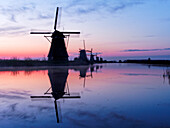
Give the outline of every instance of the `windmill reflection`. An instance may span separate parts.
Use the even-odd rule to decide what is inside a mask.
[[[55,99],[54,101],[56,113],[57,121],[58,124],[60,122],[59,117],[57,104],[57,100],[61,98],[66,94],[65,89],[65,87],[68,75],[68,69],[52,70],[53,69],[49,70],[48,71],[48,75],[50,80],[52,91],[51,93],[53,97]],[[48,92],[44,93],[47,94],[48,94]]]
[[[56,113],[57,123],[61,122],[59,118],[61,114],[59,114],[59,108],[57,100],[65,98],[80,98],[80,97],[79,93],[70,93],[68,84],[67,79],[69,74],[68,70],[70,69],[68,68],[60,68],[56,69],[48,69],[48,75],[50,80],[51,86],[44,94],[43,96],[31,96],[31,98],[54,98],[55,109]],[[85,81],[87,77],[89,77],[93,78],[92,73],[93,72],[98,70],[99,68],[98,66],[94,66],[90,67],[88,66],[85,66],[81,67],[71,68],[73,69],[80,72],[79,78],[84,78],[84,82],[83,86],[85,87]],[[101,66],[100,68],[102,68]],[[90,72],[89,70],[90,68]],[[87,74],[88,73],[90,74]]]
[[[63,69],[55,70],[49,69],[48,71],[48,75],[50,80],[52,91],[52,93],[51,93],[55,100],[57,100],[63,97],[64,94],[66,94],[65,89],[65,87],[68,75],[68,69]]]
[[[96,65],[95,66],[93,65],[91,66],[90,67],[90,72],[91,73],[87,74],[89,69],[89,66],[85,66],[79,70],[80,72],[79,79],[83,78],[84,79],[83,84],[84,89],[85,88],[85,84],[87,76],[88,77],[93,78],[93,74],[91,74],[95,71],[96,73],[100,68],[101,70],[102,66]]]
[[[165,82],[165,78],[168,78],[169,82],[169,86],[170,84],[170,70],[168,68],[165,73],[164,71],[163,77]]]
[[[65,68],[61,69],[49,69],[48,71],[48,75],[50,80],[51,86],[44,94],[43,96],[31,96],[31,98],[54,98],[55,109],[56,113],[57,123],[61,122],[60,121],[59,119],[59,115],[57,101],[58,100],[62,98],[80,98],[80,96],[78,95],[72,95],[70,94],[67,82],[68,72],[68,68]],[[51,89],[51,93],[50,91]]]

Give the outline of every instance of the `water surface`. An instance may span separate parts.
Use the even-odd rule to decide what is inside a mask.
[[[168,68],[135,64],[106,64],[102,65],[98,65],[93,67],[83,66],[73,69],[62,68],[43,70],[8,71],[0,71],[0,127],[5,128],[11,128],[15,127],[18,128],[22,127],[27,128],[33,128],[60,127],[64,128],[73,127],[80,127],[84,128],[91,127],[95,127],[99,128],[101,127],[138,128],[149,128],[170,127],[170,90],[169,77],[165,74]],[[44,96],[40,98],[30,98],[30,96]],[[48,98],[53,96],[56,98]],[[64,97],[66,98],[59,98]]]

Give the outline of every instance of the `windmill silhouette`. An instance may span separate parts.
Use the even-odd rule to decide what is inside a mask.
[[[30,96],[31,99],[38,99],[53,98],[54,100],[55,111],[56,113],[57,123],[61,123],[62,122],[60,105],[58,100],[61,99],[72,99],[81,98],[80,94],[76,92],[70,92],[68,81],[69,70],[72,69],[75,71],[79,71],[80,72],[79,79],[84,79],[83,83],[83,87],[85,88],[86,80],[87,77],[93,78],[92,72],[93,73],[95,70],[97,73],[97,70],[102,68],[102,66],[97,65],[95,66],[87,66],[72,68],[55,68],[48,69],[48,74],[50,82],[51,85],[43,95],[38,95]],[[90,71],[87,70],[91,69],[90,70]]]
[[[59,114],[60,116],[58,109],[59,106],[57,104],[57,100],[62,99],[80,98],[80,97],[79,93],[70,93],[68,84],[67,79],[69,73],[68,72],[69,69],[68,68],[64,68],[62,69],[48,69],[48,74],[50,81],[51,87],[43,94],[45,95],[37,96],[30,96],[31,99],[36,99],[49,98],[53,98],[54,100],[55,109],[56,113],[57,123],[60,123],[61,122],[59,118]]]
[[[59,7],[57,7],[55,20],[54,25],[54,32],[32,32],[29,34],[51,34],[51,36],[47,36],[52,38],[51,45],[48,56],[48,60],[55,61],[64,62],[62,61],[67,62],[68,60],[68,55],[67,50],[65,44],[65,42],[64,37],[65,39],[67,35],[69,39],[69,35],[72,34],[80,34],[80,32],[72,32],[64,31],[60,31],[56,29],[57,27],[57,21],[58,17]],[[47,37],[46,35],[45,37]],[[48,41],[50,41],[49,39]]]

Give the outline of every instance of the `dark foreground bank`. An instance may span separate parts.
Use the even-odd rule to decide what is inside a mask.
[[[80,61],[66,61],[68,62],[64,61],[63,62],[61,61],[55,61],[39,60],[0,60],[0,67],[29,67],[46,66],[75,66],[86,65],[102,63],[131,63],[146,64],[157,65],[170,66],[170,60],[153,60],[148,59],[144,60],[127,60],[123,61],[119,60],[118,62],[116,61],[101,61],[92,63],[88,62]]]
[[[90,61],[82,61],[78,60],[74,61],[55,61],[39,60],[15,60],[9,59],[11,60],[0,60],[0,67],[21,67],[25,66],[23,67],[27,66],[25,67],[41,66],[75,66],[84,65],[88,65],[96,63],[113,63],[113,61],[100,61],[91,63]]]
[[[152,60],[148,59],[146,60],[125,60],[124,63],[133,63],[146,64],[152,64],[155,65],[153,64],[158,65],[163,65],[170,66],[170,60]]]

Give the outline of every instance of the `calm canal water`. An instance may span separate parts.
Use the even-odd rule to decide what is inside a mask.
[[[69,127],[78,128],[85,128],[89,127],[98,128],[102,127],[113,128],[155,128],[170,127],[170,82],[169,78],[166,74],[169,69],[165,67],[160,67],[135,64],[104,64],[91,67],[84,66],[73,69],[62,68],[43,70],[8,71],[0,71],[0,128],[43,128],[52,127],[71,128]],[[53,96],[54,98],[49,98]]]

